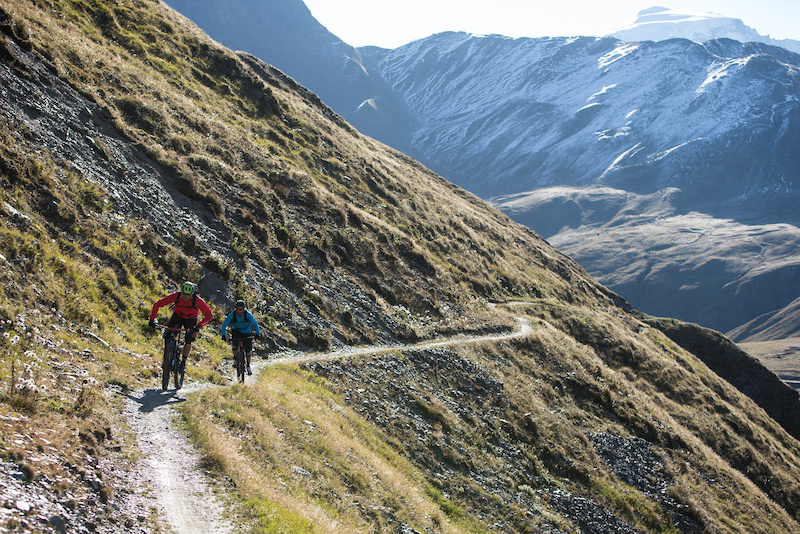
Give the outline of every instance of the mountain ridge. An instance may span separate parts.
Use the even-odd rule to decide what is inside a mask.
[[[706,162],[707,171],[732,173],[724,190],[715,175],[671,175],[670,159],[687,152],[685,165],[701,164],[692,158],[693,144],[712,144],[717,136],[731,143],[745,134],[736,130],[737,107],[759,116],[772,109],[773,100],[761,106],[742,95],[738,87],[751,77],[745,70],[761,71],[760,56],[780,67],[785,61],[800,62],[797,55],[775,49],[761,51],[758,45],[743,45],[723,40],[700,45],[684,41],[628,44],[609,38],[520,39],[447,33],[420,40],[392,51],[378,51],[375,60],[387,82],[403,94],[414,115],[428,122],[419,128],[414,142],[427,151],[424,157],[438,168],[447,165],[453,178],[480,195],[528,190],[531,186],[570,185],[597,182],[642,193],[677,185],[692,194],[691,187],[717,187],[721,206],[747,194],[774,189],[793,195],[789,155],[779,151],[788,161],[762,162],[767,167],[745,184],[742,172],[732,171],[728,165],[718,170]],[[775,84],[777,112],[791,113],[794,92],[790,66],[785,85]],[[506,128],[485,128],[485,122],[505,122],[522,128],[514,139]],[[638,66],[643,61],[664,67],[648,80]],[[497,76],[527,62],[529,67],[496,84]],[[674,79],[674,58],[692,58],[681,66],[681,80]],[[438,140],[460,135],[463,142],[446,144]],[[643,181],[639,169],[646,169],[657,178]],[[791,130],[790,115],[775,120]],[[713,97],[716,102],[708,112],[702,109]],[[578,143],[595,157],[580,154]],[[548,72],[548,65],[558,65],[558,73]],[[786,101],[788,112],[779,108]],[[781,187],[779,177],[788,181]]]
[[[304,86],[313,88],[326,104],[345,116],[359,130],[368,134],[375,131],[385,132],[384,142],[401,151],[414,155],[413,149],[407,143],[406,135],[411,126],[408,115],[403,105],[380,79],[370,75],[372,67],[363,56],[360,50],[345,43],[330,32],[314,18],[302,0],[283,0],[220,2],[213,0],[168,0],[167,4],[193,19],[195,23],[229,48],[248,52],[262,59],[269,58],[269,63],[288,73]]]

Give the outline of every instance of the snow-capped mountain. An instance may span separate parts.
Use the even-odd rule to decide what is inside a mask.
[[[605,185],[643,195],[669,187],[679,188],[691,209],[737,218],[741,213],[799,217],[795,204],[800,194],[800,155],[795,148],[800,141],[800,56],[779,48],[722,39],[701,44],[685,40],[629,43],[608,37],[518,39],[445,32],[392,50],[363,49],[364,56],[376,65],[376,72],[405,103],[416,125],[410,143],[425,162],[449,179],[485,198],[556,185]]]
[[[629,42],[658,41],[676,38],[684,38],[701,43],[711,40],[725,38],[745,42],[759,42],[782,47],[800,54],[800,41],[789,39],[773,39],[768,35],[762,36],[753,28],[746,25],[742,20],[731,18],[715,13],[687,13],[662,7],[652,7],[640,12],[634,24],[619,29],[609,35]]]

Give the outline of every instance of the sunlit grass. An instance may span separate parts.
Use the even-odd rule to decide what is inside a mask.
[[[419,530],[433,526],[440,532],[464,531],[455,526],[460,519],[440,496],[434,500],[426,488],[423,475],[405,459],[397,443],[389,443],[386,436],[344,405],[343,400],[325,388],[319,377],[294,367],[277,367],[266,369],[255,386],[248,387],[235,386],[203,392],[192,398],[183,411],[192,433],[207,452],[207,461],[233,480],[239,492],[260,525],[264,523],[263,510],[269,510],[268,517],[304,517],[320,532],[352,532],[362,529],[372,530],[387,520],[400,520]],[[377,520],[369,510],[376,507],[392,510],[387,517],[377,514]],[[301,525],[286,532],[305,532]],[[269,521],[263,532],[274,532]]]

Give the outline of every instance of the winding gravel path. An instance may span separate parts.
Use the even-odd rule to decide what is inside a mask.
[[[138,444],[143,456],[137,467],[136,479],[149,482],[161,518],[178,534],[225,534],[237,532],[237,526],[225,517],[225,508],[214,492],[200,464],[200,456],[174,422],[177,415],[176,406],[185,401],[190,394],[214,386],[207,383],[189,383],[179,391],[162,392],[160,388],[135,391],[127,396],[125,412],[132,429],[138,435]],[[408,345],[359,347],[320,353],[286,352],[266,360],[254,361],[252,366],[255,375],[265,367],[278,364],[288,364],[330,360],[351,356],[386,353],[396,350],[419,350],[488,341],[499,341],[527,336],[534,331],[529,320],[517,317],[517,329],[509,333],[477,336],[458,336],[441,340]]]

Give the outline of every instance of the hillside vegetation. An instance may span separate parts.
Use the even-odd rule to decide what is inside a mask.
[[[800,447],[791,433],[799,415],[796,396],[781,406],[782,427],[759,405],[703,364],[703,352],[723,346],[713,333],[692,331],[694,345],[673,341],[660,329],[680,331],[680,324],[641,316],[537,235],[403,155],[359,134],[308,91],[260,60],[222,48],[162,3],[154,0],[7,0],[0,10],[0,322],[0,451],[0,484],[23,482],[29,495],[48,495],[87,530],[156,531],[167,528],[156,512],[126,506],[134,491],[124,474],[139,453],[119,407],[125,394],[157,383],[160,338],[146,327],[151,303],[185,279],[196,280],[218,319],[235,298],[245,298],[264,326],[262,356],[285,349],[323,351],[333,347],[398,343],[396,351],[311,364],[270,366],[253,386],[227,386],[227,349],[211,331],[200,334],[188,378],[222,385],[188,397],[180,406],[186,428],[245,531],[264,532],[790,532],[800,528]],[[536,330],[521,340],[404,351],[402,343],[459,334],[510,330],[516,315],[529,317]],[[61,519],[5,498],[0,509],[0,528],[12,531],[58,530]]]

